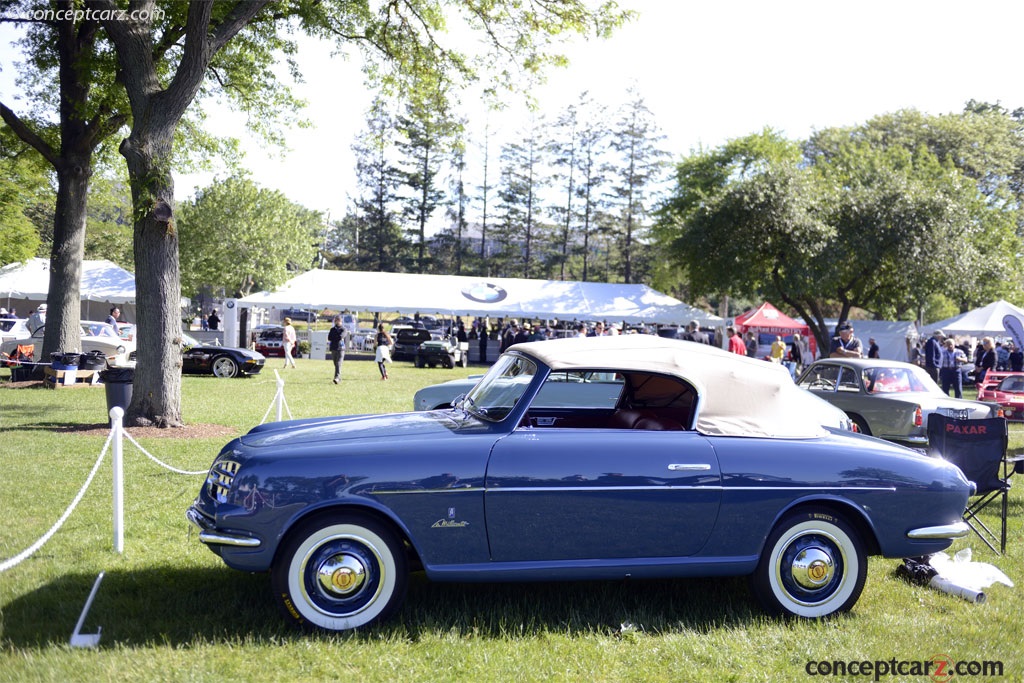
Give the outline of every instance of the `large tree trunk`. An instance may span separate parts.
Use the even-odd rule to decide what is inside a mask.
[[[58,183],[53,244],[51,252],[46,321],[41,360],[47,363],[50,353],[81,351],[80,326],[81,307],[80,286],[86,225],[87,198],[91,172],[91,160],[88,154],[75,157],[64,157],[58,171]]]
[[[134,206],[134,253],[136,272],[137,361],[132,402],[127,410],[126,424],[135,426],[154,425],[162,427],[181,427],[181,338],[180,283],[178,241],[173,212],[173,178],[169,169],[173,129],[160,133],[140,127],[121,144],[121,152],[127,161]]]

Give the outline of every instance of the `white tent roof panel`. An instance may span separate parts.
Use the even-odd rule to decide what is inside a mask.
[[[298,307],[322,308],[327,307],[361,311],[484,316],[499,316],[594,320],[601,319],[668,324],[686,322],[693,319],[710,326],[721,324],[723,320],[643,285],[632,285],[586,282],[352,271],[325,270],[315,269],[298,275],[274,292],[261,292],[240,299],[239,304],[269,308]]]

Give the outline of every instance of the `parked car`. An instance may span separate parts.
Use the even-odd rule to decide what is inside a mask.
[[[464,379],[457,379],[421,388],[414,394],[413,409],[418,411],[429,410],[440,410],[448,408],[461,399],[475,386],[484,375],[480,374],[473,374]]]
[[[30,332],[27,326],[27,319],[7,318],[0,318],[0,343],[10,340],[25,338],[30,336]]]
[[[254,346],[256,351],[266,357],[279,356],[284,358],[284,344],[283,340],[284,328],[280,326],[268,326],[258,332]]]
[[[109,365],[126,365],[136,348],[135,342],[121,339],[112,326],[104,322],[94,321],[81,321],[79,348],[61,350],[68,352],[74,351],[87,353],[94,351],[102,352],[106,357]],[[28,337],[4,341],[0,346],[0,354],[10,355],[15,352],[18,346],[32,345],[33,349],[32,358],[34,362],[50,362],[41,358],[45,328],[44,324]]]
[[[978,386],[978,400],[997,403],[1003,409],[1003,414],[1008,420],[1019,421],[1024,420],[1024,372],[1015,372],[991,371],[986,374],[985,380]]]
[[[784,367],[733,355],[716,348],[644,335],[521,343],[506,351],[456,407],[435,411],[319,418],[262,424],[224,446],[186,517],[200,529],[199,538],[232,569],[270,572],[271,588],[285,618],[303,627],[342,632],[384,620],[401,606],[411,568],[422,568],[429,580],[461,582],[649,578],[750,575],[754,593],[769,612],[815,618],[852,609],[864,587],[869,554],[898,558],[936,553],[969,530],[961,518],[971,487],[959,469],[938,458],[821,423],[847,419],[839,411],[795,385]],[[558,384],[559,404],[544,400],[548,384]]]
[[[316,322],[319,318],[318,312],[313,310],[301,308],[290,308],[280,310],[280,315],[282,322],[285,317],[288,317],[295,321]]]
[[[989,403],[952,398],[943,392],[921,367],[909,363],[874,359],[829,359],[817,360],[806,368],[797,381],[797,385],[843,410],[857,426],[860,432],[896,442],[921,446],[928,444],[927,431],[928,416],[934,412],[953,417],[975,419],[998,416],[998,406]]]
[[[258,374],[265,364],[265,357],[260,353],[249,349],[205,344],[186,334],[182,334],[182,372],[186,374],[212,374],[217,377],[228,378]]]
[[[403,328],[398,330],[393,335],[394,345],[393,343],[392,358],[395,360],[415,360],[417,356],[417,351],[421,343],[430,341],[432,337],[430,332],[424,329],[412,328]]]
[[[415,361],[416,367],[428,367],[433,368],[439,365],[445,368],[453,368],[457,365],[468,368],[468,358],[469,346],[468,342],[459,342],[453,334],[439,339],[431,339],[420,343],[417,348]]]

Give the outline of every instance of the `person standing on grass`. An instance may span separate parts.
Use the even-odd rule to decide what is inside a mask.
[[[297,339],[296,331],[292,325],[291,317],[285,317],[283,321],[284,325],[282,338],[284,347],[285,363],[284,368],[295,368],[296,364],[292,355]]]
[[[385,329],[384,323],[378,324],[378,330],[375,340],[376,344],[375,357],[381,376],[382,381],[388,379],[386,363],[391,362],[390,348],[392,343],[392,339]]]
[[[338,384],[341,379],[341,372],[346,347],[345,342],[345,331],[341,316],[335,316],[333,320],[334,324],[328,332],[328,336],[329,348],[334,366],[334,376],[333,383]]]

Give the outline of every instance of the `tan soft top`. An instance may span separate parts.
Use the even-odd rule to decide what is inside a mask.
[[[820,437],[827,433],[821,425],[838,426],[837,409],[795,385],[786,366],[740,356],[709,345],[640,334],[564,339],[516,344],[509,349],[535,357],[554,370],[619,370],[658,373],[678,377],[692,384],[700,396],[696,429],[705,435],[760,437],[804,438]]]

